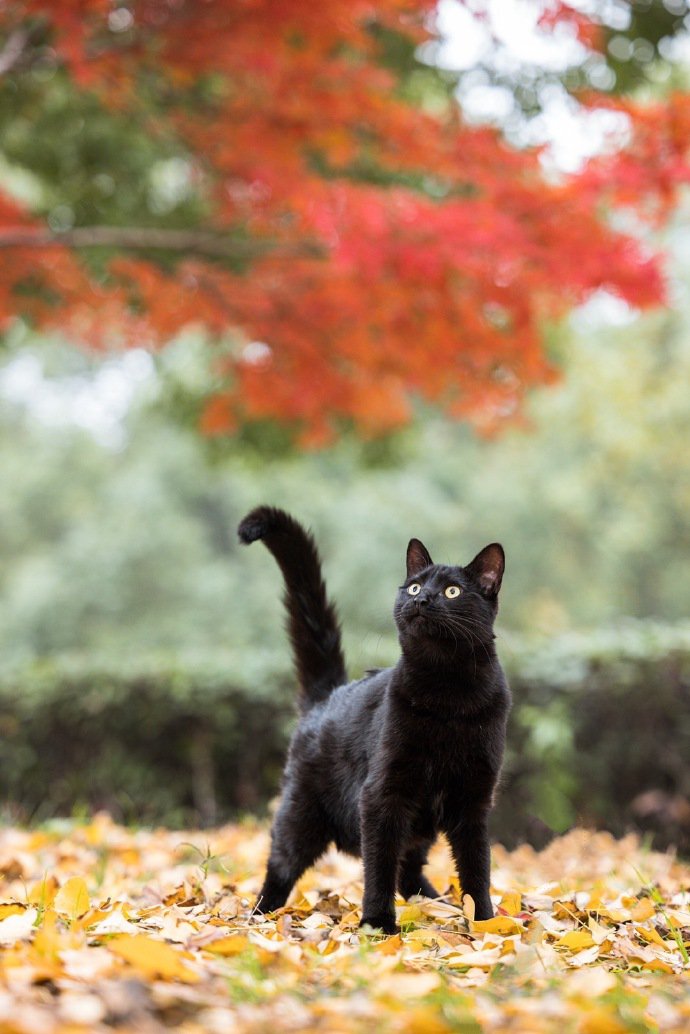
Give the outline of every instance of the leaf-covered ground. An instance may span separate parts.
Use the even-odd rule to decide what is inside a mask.
[[[251,910],[268,844],[265,827],[245,824],[197,834],[123,829],[99,815],[89,824],[56,824],[41,830],[0,830],[0,868],[3,878],[0,912],[0,1034],[95,1031],[272,1032],[315,1030],[334,1032],[385,1031],[437,1034],[446,1031],[506,1031],[613,1034],[624,1031],[690,1031],[690,868],[670,856],[647,852],[634,840],[576,831],[555,841],[544,851],[494,849],[493,892],[498,916],[489,922],[471,922],[471,901],[460,899],[446,847],[438,847],[429,866],[433,882],[448,889],[447,901],[400,903],[401,937],[366,937],[357,930],[362,889],[360,863],[333,852],[303,878],[290,906],[269,920]]]

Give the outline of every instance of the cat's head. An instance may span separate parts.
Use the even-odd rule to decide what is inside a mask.
[[[488,646],[493,642],[493,626],[498,607],[498,597],[505,565],[504,550],[498,542],[487,545],[467,566],[451,566],[435,564],[423,543],[413,538],[407,547],[407,576],[397,595],[394,612],[403,651],[410,656],[417,654],[422,659],[430,654],[439,659],[463,655],[486,655]]]

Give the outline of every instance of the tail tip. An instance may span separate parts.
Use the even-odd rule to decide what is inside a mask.
[[[265,537],[276,526],[276,509],[266,506],[260,506],[253,510],[244,517],[238,526],[237,531],[240,541],[246,545]]]

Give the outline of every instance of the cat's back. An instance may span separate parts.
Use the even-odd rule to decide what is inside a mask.
[[[382,712],[391,675],[391,668],[368,673],[364,678],[347,683],[334,689],[325,701],[315,706],[300,720],[291,744],[291,761],[293,766],[307,765],[320,769],[324,785],[333,781],[357,782],[366,778],[369,757],[378,737],[382,723]]]
[[[353,718],[360,722],[370,720],[376,713],[383,701],[390,679],[392,669],[376,669],[367,673],[363,678],[346,683],[333,690],[328,699],[322,706],[323,717],[325,721],[347,722]]]

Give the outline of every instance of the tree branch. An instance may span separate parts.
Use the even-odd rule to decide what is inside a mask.
[[[97,247],[110,247],[128,250],[162,250],[184,252],[215,258],[256,258],[268,254],[284,257],[322,257],[325,253],[325,247],[318,241],[306,239],[300,242],[288,243],[272,240],[242,240],[229,236],[204,230],[102,226],[84,226],[62,231],[53,231],[46,227],[17,227],[10,229],[0,229],[0,248],[27,247],[38,248],[59,245],[76,248]]]

